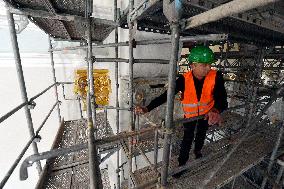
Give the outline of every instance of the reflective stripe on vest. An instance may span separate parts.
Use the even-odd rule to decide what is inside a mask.
[[[192,73],[192,71],[188,72],[184,74],[185,82],[184,99],[183,97],[182,103],[185,117],[188,118],[206,114],[212,108],[213,108],[215,102],[213,96],[213,92],[215,84],[215,80],[217,71],[213,70],[210,70],[206,77],[205,77],[201,95],[200,101],[198,101]]]
[[[195,107],[200,106],[198,107],[202,106],[206,106],[213,102],[213,100],[207,103],[203,103],[199,102],[196,104],[182,104],[183,107]]]

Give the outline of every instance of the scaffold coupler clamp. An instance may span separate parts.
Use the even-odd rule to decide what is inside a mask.
[[[32,100],[28,102],[28,109],[34,109],[36,105],[36,103]]]
[[[41,141],[42,137],[40,135],[36,135],[33,141],[37,143]]]
[[[89,120],[88,119],[87,125],[88,123],[88,128],[95,128],[93,126],[93,122]]]
[[[173,130],[175,129],[172,128],[164,128],[164,132],[162,133],[170,135],[173,134]]]

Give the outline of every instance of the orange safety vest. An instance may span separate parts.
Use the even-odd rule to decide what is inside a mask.
[[[199,102],[197,98],[195,85],[194,83],[192,71],[187,72],[183,75],[185,79],[185,88],[183,96],[182,102],[185,118],[190,118],[205,114],[209,112],[214,105],[213,90],[214,90],[216,74],[218,72],[215,70],[210,70],[208,74],[206,75],[203,86],[200,100]]]

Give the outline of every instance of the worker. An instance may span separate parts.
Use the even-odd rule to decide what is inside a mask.
[[[191,118],[203,115],[205,117],[189,122],[183,124],[184,133],[180,148],[178,160],[179,166],[185,165],[189,158],[189,154],[192,144],[194,138],[195,140],[194,153],[196,159],[203,157],[201,151],[205,141],[206,135],[209,125],[221,124],[221,118],[220,113],[224,111],[228,107],[227,98],[227,94],[225,89],[223,77],[221,72],[211,69],[211,65],[215,60],[213,51],[208,46],[196,46],[191,51],[188,57],[188,61],[190,65],[191,70],[179,77],[176,81],[175,95],[176,94],[181,91],[181,101],[184,113],[184,118]],[[167,90],[163,94],[151,101],[148,106],[139,106],[135,107],[135,114],[143,114],[149,112],[167,101]],[[173,175],[173,177],[178,178],[184,173],[184,171]]]

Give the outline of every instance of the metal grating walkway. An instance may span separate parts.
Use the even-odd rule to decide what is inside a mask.
[[[39,181],[36,188],[59,189],[65,189],[80,188],[84,189],[89,188],[88,155],[88,150],[86,149],[75,153],[71,153],[66,155],[57,157],[48,161],[46,165]],[[53,145],[53,149],[58,148],[70,147],[77,144],[86,143],[88,138],[86,126],[86,119],[70,121],[64,121],[59,130]],[[98,113],[96,118],[96,122],[98,126],[97,135],[98,135],[98,139],[113,135],[112,130],[108,122],[105,124],[105,118],[104,113]],[[111,188],[108,176],[108,172],[105,168],[101,170],[103,184],[105,189]],[[112,148],[110,146],[108,149]]]
[[[239,146],[238,150],[234,152],[230,159],[226,162],[207,186],[206,188],[211,188],[220,187],[228,183],[234,178],[259,163],[267,155],[272,152],[275,140],[276,140],[279,129],[274,127],[263,126],[263,127],[256,130]],[[194,160],[192,153],[189,162],[190,166],[187,172],[183,176],[178,179],[170,178],[169,182],[170,184],[170,188],[177,189],[190,188],[194,189],[201,185],[201,184],[208,173],[213,170],[214,165],[221,161],[230,150],[234,141],[241,137],[241,133],[236,133],[230,137],[211,143],[205,146],[203,150],[204,158],[198,160]],[[136,184],[140,185],[158,176],[157,172],[152,171],[150,167],[146,167],[135,171],[134,174]],[[169,172],[170,172],[177,167],[177,156],[172,156],[169,167]],[[161,168],[162,162],[158,163],[158,171]]]
[[[252,12],[242,13],[229,17],[188,30],[180,32],[182,36],[201,34],[224,33],[229,34],[229,39],[237,41],[250,41],[259,44],[283,44],[284,40],[284,32],[282,16],[281,13],[282,9],[279,8],[279,12],[274,15],[261,14],[261,10],[258,11],[261,16],[257,16]],[[145,1],[143,5],[136,12],[138,30],[156,33],[165,33],[170,34],[170,26],[163,12],[163,1],[157,0],[153,0],[149,1]],[[189,1],[182,1],[183,11],[182,18],[188,18],[206,11],[219,5],[220,1],[214,0],[191,0]],[[120,22],[121,27],[128,28],[127,21],[128,12],[128,7],[122,14]],[[275,3],[276,7],[282,7],[284,3],[280,1]],[[265,6],[267,11],[273,8],[270,6]],[[273,22],[279,22],[277,25]],[[271,19],[275,16],[275,20]],[[281,16],[277,16],[279,13]]]
[[[84,17],[85,13],[85,0],[56,0],[52,1],[48,0],[18,0],[12,1],[4,0],[9,4],[11,13],[21,14],[29,16],[30,20],[51,36],[55,38],[71,40],[82,40],[86,38],[85,30],[87,30],[86,21]],[[91,18],[91,30],[92,40],[95,42],[101,42],[106,39],[111,32],[115,29],[116,25],[115,21],[97,18]]]

